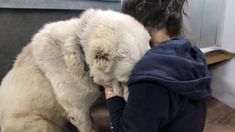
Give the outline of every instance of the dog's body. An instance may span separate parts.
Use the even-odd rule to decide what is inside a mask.
[[[149,36],[145,28],[129,16],[111,11],[89,10],[82,14],[80,18],[48,24],[38,33],[34,37],[31,43],[26,46],[17,58],[14,66],[2,81],[0,92],[0,118],[1,132],[59,132],[66,131],[64,126],[68,120],[76,126],[82,132],[94,132],[90,118],[89,109],[91,106],[100,95],[100,92],[97,84],[108,84],[113,86],[118,95],[127,97],[128,93],[125,84],[134,65],[144,54],[149,48],[148,44]]]

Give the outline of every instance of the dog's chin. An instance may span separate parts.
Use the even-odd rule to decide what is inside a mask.
[[[104,85],[111,85],[110,81],[109,80],[105,80],[106,77],[102,76],[95,76],[97,77],[93,77],[94,82],[99,85],[103,86]]]
[[[97,84],[103,86],[101,85],[105,85],[105,84],[104,80],[98,79],[99,78],[94,78],[94,82]]]

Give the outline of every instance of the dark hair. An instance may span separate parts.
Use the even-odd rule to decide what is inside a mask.
[[[183,14],[185,14],[183,10],[183,6],[186,0],[125,0],[122,7],[122,12],[128,14],[132,16],[140,22],[146,27],[160,28],[165,27],[168,33],[171,37],[180,35],[182,28]]]

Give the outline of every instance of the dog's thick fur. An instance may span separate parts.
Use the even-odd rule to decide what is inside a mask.
[[[119,95],[127,98],[128,94],[126,84],[129,75],[133,67],[149,48],[148,43],[150,37],[144,27],[131,17],[123,14],[112,11],[93,10],[91,9],[82,14],[80,18],[76,18],[65,21],[61,21],[45,25],[33,38],[31,42],[24,48],[17,58],[13,68],[9,72],[3,80],[0,89],[0,118],[1,132],[59,132],[66,131],[64,128],[66,122],[69,121],[75,125],[81,132],[91,132],[95,131],[93,128],[89,113],[89,108],[100,95],[100,92],[97,84],[108,84],[113,86],[115,91]]]

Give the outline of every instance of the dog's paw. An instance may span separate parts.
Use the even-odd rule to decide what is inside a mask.
[[[97,131],[93,129],[93,130],[90,131],[92,132],[97,132]]]
[[[76,117],[72,115],[68,115],[68,118],[71,123],[75,126],[78,127],[80,124],[79,119]]]
[[[74,114],[74,112],[70,112],[69,114],[68,112],[67,118],[72,124],[78,128],[79,125],[80,127],[81,122],[79,120],[79,114],[75,112]]]
[[[83,111],[76,110],[74,111],[70,111],[70,113],[68,113],[67,118],[77,129],[79,129],[80,132],[98,132],[94,129],[92,128],[94,128],[92,122],[91,124],[90,116],[86,115],[87,114]]]

